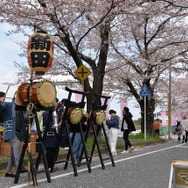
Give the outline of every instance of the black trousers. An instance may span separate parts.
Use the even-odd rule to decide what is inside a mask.
[[[159,129],[155,129],[154,132],[155,130],[155,136],[156,134],[159,138],[160,133]]]
[[[188,131],[186,131],[185,140],[186,144],[188,140]]]
[[[53,171],[54,166],[58,156],[59,151],[59,147],[54,147],[52,148],[46,148],[46,155],[48,166],[49,169],[50,167]]]
[[[127,152],[129,146],[130,148],[132,145],[129,140],[129,135],[130,131],[128,130],[124,130],[123,137],[123,138],[125,142],[125,149]]]

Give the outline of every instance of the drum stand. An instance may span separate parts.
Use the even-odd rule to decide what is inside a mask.
[[[26,131],[25,139],[24,144],[22,148],[21,154],[20,156],[19,163],[17,168],[15,180],[14,182],[15,184],[18,183],[19,177],[23,163],[24,158],[26,150],[27,150],[28,156],[28,161],[29,165],[27,166],[31,169],[28,169],[28,178],[30,178],[30,173],[31,173],[33,184],[36,188],[37,184],[37,180],[36,175],[37,175],[38,165],[40,160],[39,159],[38,161],[39,157],[38,158],[36,163],[36,167],[34,169],[34,165],[32,155],[30,151],[30,145],[33,143],[30,143],[30,139],[29,141],[30,135],[31,124],[30,122],[35,118],[36,125],[39,143],[41,144],[41,149],[39,153],[39,155],[40,157],[42,153],[43,157],[44,164],[47,180],[50,184],[51,183],[51,179],[50,174],[48,167],[47,160],[45,154],[45,148],[43,144],[39,123],[37,113],[35,109],[33,112],[33,116],[31,119],[29,116],[29,120],[28,131]],[[18,108],[20,108],[19,106]]]
[[[76,131],[76,129],[73,133],[72,140],[70,137],[69,127],[68,122],[69,122],[68,117],[68,109],[71,107],[82,108],[80,109],[84,108],[85,104],[84,100],[86,95],[86,93],[78,91],[72,90],[66,87],[65,90],[67,90],[69,93],[65,106],[66,106],[65,112],[63,118],[65,123],[67,135],[68,135],[69,147],[69,151],[68,151],[65,163],[64,169],[67,169],[69,161],[70,156],[71,158],[71,159],[75,177],[76,176],[78,176],[77,169],[73,152],[72,148],[72,144],[73,144]],[[79,126],[80,130],[80,131],[81,140],[83,145],[83,150],[84,154],[85,154],[88,171],[90,174],[91,170],[90,163],[88,159],[88,155],[86,147],[85,140],[83,133],[83,131],[82,126],[80,121],[78,124],[74,126]],[[82,95],[82,98],[80,103],[74,103],[71,101],[71,97],[72,93],[77,93]]]
[[[103,110],[105,111],[107,107],[107,100],[111,97],[96,95],[94,95],[95,99],[94,100],[94,104],[93,102],[92,109],[91,118],[89,122],[91,127],[93,131],[94,137],[94,141],[89,161],[91,165],[91,163],[93,156],[96,144],[97,148],[101,164],[103,170],[104,168],[105,170],[104,161],[104,160],[108,160],[110,159],[112,163],[112,166],[115,167],[115,165],[113,157],[109,144],[108,139],[105,128],[103,123],[99,124],[101,125],[95,123],[95,120],[93,118],[93,113],[97,110]],[[106,144],[108,151],[109,157],[107,158],[103,158],[102,155],[101,150],[99,144],[99,136],[101,132],[101,128],[102,128],[104,135]],[[102,106],[96,105],[97,103],[96,104],[97,99],[98,101],[102,99],[100,98],[105,98],[104,104]]]

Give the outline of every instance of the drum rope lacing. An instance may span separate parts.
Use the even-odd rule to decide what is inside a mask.
[[[35,115],[33,111],[33,109],[37,109],[35,105],[33,104],[35,103],[29,103],[26,108],[26,109],[28,113],[29,118],[31,118],[35,117]]]

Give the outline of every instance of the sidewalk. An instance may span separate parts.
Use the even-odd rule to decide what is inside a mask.
[[[169,140],[167,139],[172,140],[178,140],[178,138],[177,134],[170,133],[170,139],[168,138],[168,134],[167,134],[163,136],[159,136],[162,138],[166,140]]]

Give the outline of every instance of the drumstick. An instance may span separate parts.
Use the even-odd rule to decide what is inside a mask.
[[[5,93],[5,97],[6,96],[10,87],[10,84],[9,84]]]

